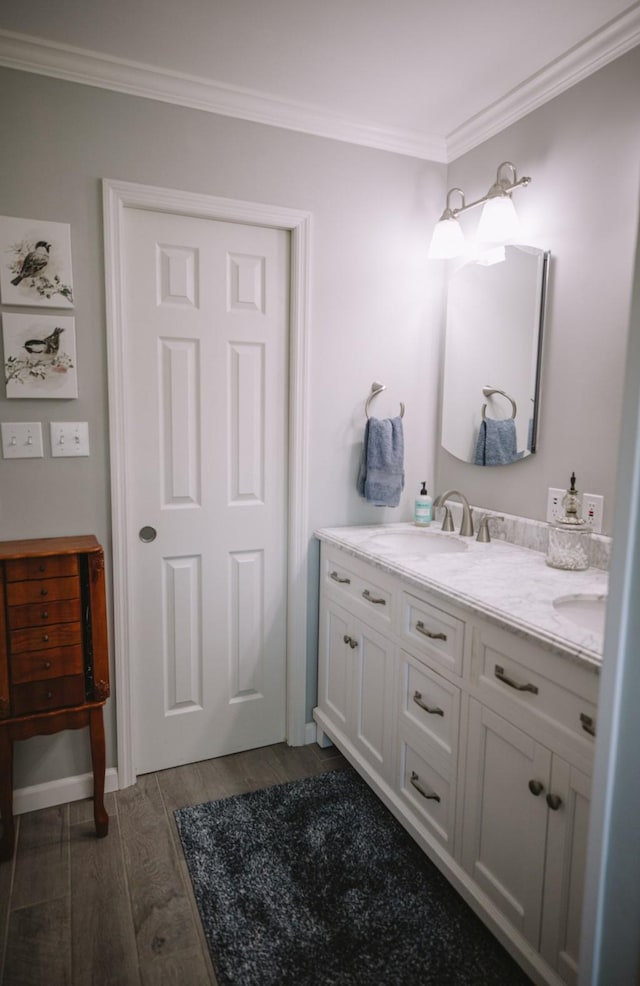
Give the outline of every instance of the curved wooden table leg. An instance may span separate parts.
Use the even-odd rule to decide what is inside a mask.
[[[93,770],[94,792],[94,818],[97,837],[104,837],[108,834],[109,820],[104,803],[104,796],[106,761],[105,738],[102,706],[90,709],[90,718],[89,722],[90,730],[91,757]]]
[[[14,846],[13,791],[13,771],[12,740],[8,729],[0,727],[0,812],[2,823],[2,836],[0,840],[0,860],[7,860],[12,857]]]

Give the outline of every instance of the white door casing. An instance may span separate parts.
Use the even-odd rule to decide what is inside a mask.
[[[112,487],[114,600],[114,640],[117,705],[119,786],[123,787],[135,781],[133,722],[136,711],[133,700],[132,637],[130,563],[131,497],[126,484],[127,408],[124,380],[126,349],[125,342],[123,244],[126,209],[136,209],[261,226],[291,231],[289,370],[289,478],[287,532],[288,544],[287,571],[287,741],[296,746],[305,742],[306,660],[306,574],[307,528],[306,433],[307,409],[305,400],[307,371],[309,214],[290,210],[122,182],[104,181],[104,196]]]

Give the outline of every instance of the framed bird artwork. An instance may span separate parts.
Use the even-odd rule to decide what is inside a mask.
[[[6,398],[78,398],[78,393],[75,336],[75,317],[66,316],[31,314],[3,313],[2,318]]]
[[[70,308],[74,306],[72,281],[70,228],[68,224],[0,216],[0,295],[3,304]]]

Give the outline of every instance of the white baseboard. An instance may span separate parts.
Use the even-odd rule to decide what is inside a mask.
[[[53,781],[17,789],[13,792],[13,806],[14,816],[27,812],[89,798],[93,796],[93,773],[88,773],[80,775],[71,776]],[[119,790],[117,768],[107,768],[105,778],[105,792]]]
[[[316,742],[317,728],[316,723],[313,721],[305,723],[305,745],[309,745]]]

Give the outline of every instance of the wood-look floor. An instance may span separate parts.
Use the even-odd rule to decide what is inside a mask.
[[[322,749],[315,745],[294,749],[282,744],[138,777],[137,785],[107,796],[111,830],[105,839],[95,839],[91,801],[76,802],[19,816],[14,859],[0,864],[0,986],[198,986],[215,986],[216,981],[201,927],[173,817],[174,809],[294,780],[348,764],[335,748]]]

